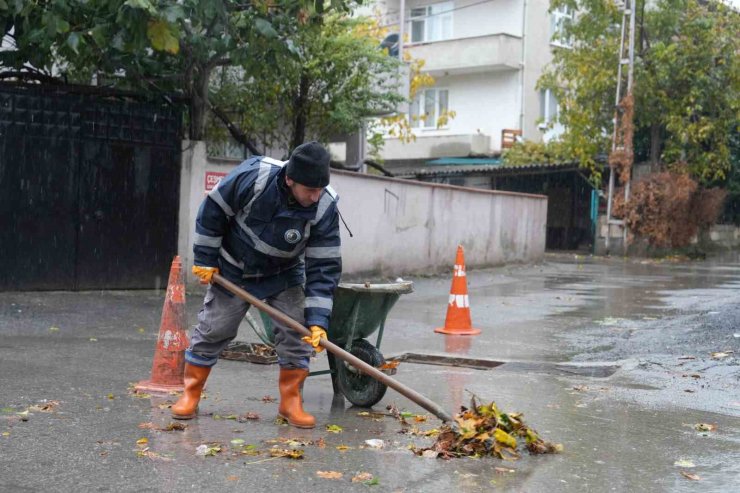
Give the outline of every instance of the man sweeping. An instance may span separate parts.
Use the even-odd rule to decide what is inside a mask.
[[[278,320],[273,320],[276,349],[280,368],[279,383],[280,400],[279,414],[292,425],[301,428],[314,428],[315,418],[303,410],[300,391],[309,371],[309,360],[313,351],[322,351],[318,341],[326,336],[335,290],[341,274],[340,240],[337,204],[338,197],[329,186],[329,152],[317,142],[309,142],[295,148],[286,164],[266,157],[254,157],[247,160],[220,181],[201,204],[196,221],[193,273],[209,285],[185,357],[185,389],[181,398],[171,408],[175,419],[190,419],[196,416],[201,393],[207,378],[220,353],[235,337],[241,321],[250,305],[210,281],[216,272],[310,329],[313,335],[304,338]]]

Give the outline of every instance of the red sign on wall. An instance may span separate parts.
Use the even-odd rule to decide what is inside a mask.
[[[222,178],[228,174],[224,172],[218,172],[206,171],[205,176],[205,191],[208,192],[215,188],[215,187]]]

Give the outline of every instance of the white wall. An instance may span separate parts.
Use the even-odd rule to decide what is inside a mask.
[[[355,235],[352,239],[343,231],[343,261],[346,273],[379,272],[392,276],[410,272],[432,272],[450,267],[458,244],[464,245],[467,266],[480,266],[516,262],[533,262],[543,258],[545,246],[547,199],[541,196],[463,188],[334,171],[331,185],[336,188],[340,196],[339,208]]]
[[[340,195],[339,209],[354,235],[351,239],[342,225],[344,273],[349,274],[372,272],[395,276],[411,273],[426,273],[448,268],[453,263],[457,244],[465,246],[466,262],[470,267],[516,262],[535,262],[544,256],[547,209],[547,200],[545,196],[471,189],[336,171],[332,171],[332,185]],[[238,162],[210,161],[205,157],[205,144],[184,142],[183,164],[181,180],[180,231],[178,250],[188,273],[188,282],[194,282],[189,271],[193,261],[192,240],[197,211],[205,196],[204,181],[206,171],[229,172]]]
[[[437,80],[436,87],[449,87],[449,103],[450,109],[456,111],[456,117],[449,122],[450,132],[475,134],[479,132],[491,136],[491,145],[493,149],[500,150],[501,132],[502,128],[518,128],[518,103],[517,99],[518,81],[518,72],[502,72],[449,77],[442,77]]]
[[[518,36],[521,35],[521,20],[523,0],[498,0],[482,3],[478,0],[454,0],[453,23],[453,39],[478,36],[490,34],[506,33]],[[411,0],[406,2],[406,19],[408,23],[410,11],[413,8],[442,3],[438,0]],[[389,1],[387,5],[387,11],[398,12],[399,2]],[[406,25],[406,32],[410,34],[410,24]],[[393,17],[397,23],[397,15]]]
[[[461,38],[491,34],[505,33],[517,36],[522,35],[521,23],[523,0],[496,0],[482,4],[479,0],[455,0],[455,10],[453,14],[453,38]],[[426,2],[428,4],[437,2]],[[480,4],[474,6],[471,4]]]
[[[466,156],[470,151],[470,136],[480,133],[490,137],[490,148],[487,152],[500,150],[502,128],[519,128],[518,72],[503,72],[450,76],[437,78],[435,88],[449,89],[449,109],[456,112],[455,118],[449,120],[448,127],[443,129],[414,129],[417,140],[411,143],[402,143],[396,139],[386,139],[386,146],[382,153],[384,160],[452,156]],[[439,137],[439,147],[434,144],[435,137]],[[453,142],[459,144],[454,147]]]

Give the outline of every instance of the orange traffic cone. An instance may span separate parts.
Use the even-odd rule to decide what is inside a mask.
[[[186,324],[184,279],[180,257],[176,256],[172,263],[160,326],[159,334],[155,350],[150,379],[142,381],[135,385],[136,391],[145,392],[159,392],[184,391],[184,352],[190,343],[185,330]]]
[[[481,331],[472,327],[467,288],[463,248],[460,244],[458,247],[451,288],[447,313],[444,327],[435,329],[435,332],[439,333],[455,335],[479,335]]]

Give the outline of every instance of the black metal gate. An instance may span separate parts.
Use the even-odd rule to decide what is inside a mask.
[[[156,288],[166,284],[169,265],[177,249],[180,167],[181,114],[177,108],[95,95],[54,92],[25,87],[0,86],[0,290],[66,290]]]

